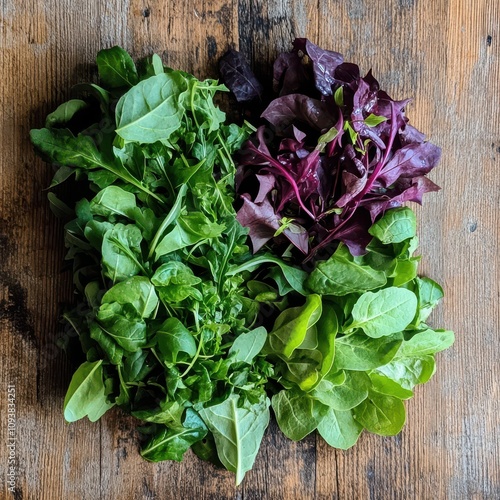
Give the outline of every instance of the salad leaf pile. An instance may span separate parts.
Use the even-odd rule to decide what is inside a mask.
[[[322,49],[306,39],[295,39],[293,51],[279,56],[274,65],[274,86],[278,96],[269,103],[261,115],[267,122],[244,147],[239,155],[238,190],[243,202],[238,212],[238,220],[248,228],[255,252],[272,239],[274,244],[290,242],[309,260],[320,251],[325,255],[342,240],[354,255],[362,255],[371,238],[368,229],[379,215],[408,201],[421,202],[424,193],[439,189],[426,175],[440,161],[441,149],[425,140],[425,136],[408,124],[404,109],[410,100],[393,101],[370,73],[361,78],[358,65],[344,62],[341,54]],[[225,81],[241,102],[258,96],[239,91],[243,86],[239,72],[228,70],[228,64],[223,60],[221,71]],[[242,61],[233,66],[246,68]]]
[[[453,332],[429,328],[425,321],[444,293],[432,279],[418,277],[416,219],[410,208],[398,206],[411,186],[429,185],[423,176],[439,155],[435,146],[408,137],[421,137],[406,123],[401,106],[372,88],[374,118],[363,117],[364,129],[346,116],[347,104],[367,81],[358,77],[334,91],[335,109],[329,99],[293,95],[289,116],[280,118],[284,135],[291,124],[293,137],[282,136],[283,151],[274,160],[264,147],[263,128],[226,123],[226,116],[214,103],[215,93],[228,89],[214,80],[200,81],[192,75],[165,67],[156,55],[135,64],[129,54],[117,46],[100,52],[96,58],[101,83],[77,84],[74,97],[47,116],[45,128],[31,130],[31,139],[39,155],[57,166],[48,200],[56,214],[67,218],[64,237],[79,303],[63,317],[74,331],[79,345],[66,344],[66,350],[82,356],[64,399],[64,417],[69,423],[85,417],[94,422],[115,405],[138,419],[143,439],[141,454],[147,461],[181,460],[188,448],[204,459],[235,472],[237,485],[252,467],[273,411],[281,431],[295,441],[317,430],[330,445],[344,449],[353,445],[363,429],[381,435],[395,435],[406,421],[403,401],[413,396],[414,387],[429,380],[435,371],[434,354],[453,344]],[[309,57],[318,92],[331,93],[339,78],[340,56],[299,40],[296,46]],[[268,240],[256,242],[258,231],[236,208],[240,197],[235,188],[246,183],[236,177],[256,177],[260,184],[258,199],[243,194],[244,206],[263,211],[257,225],[271,217],[278,222]],[[338,148],[353,152],[350,165],[364,164],[363,185],[356,194],[350,187],[341,194],[346,203],[340,204],[326,163],[347,164]],[[309,83],[311,67],[295,51],[277,60],[282,90]],[[240,97],[262,96],[262,88],[236,52],[226,60],[226,69],[242,86]],[[58,184],[74,177],[85,193],[69,204],[56,195]],[[297,113],[316,115],[312,151]],[[398,160],[405,142],[427,161],[426,166]],[[351,124],[357,139],[347,143],[332,124],[332,117]],[[356,238],[358,214],[365,209],[373,217]],[[308,210],[312,214],[327,234],[304,222]],[[283,237],[303,251],[299,260],[289,246],[281,251]],[[349,167],[344,165],[338,186],[347,187]],[[316,248],[323,243],[331,253],[320,259]],[[313,266],[300,265],[306,254],[314,255]],[[350,238],[338,228],[350,220]]]

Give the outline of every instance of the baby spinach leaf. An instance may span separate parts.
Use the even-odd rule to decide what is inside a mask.
[[[240,484],[246,472],[252,468],[264,433],[269,423],[269,399],[263,394],[258,402],[253,404],[245,403],[239,407],[239,395],[233,394],[223,402],[203,409],[199,413],[214,437],[219,458],[227,469],[236,473],[236,485]]]
[[[140,348],[145,346],[147,342],[146,324],[143,320],[137,317],[137,312],[129,303],[122,306],[116,302],[111,303],[103,303],[100,308],[97,316],[101,329],[115,341],[120,346],[125,350],[129,352],[135,352]]]
[[[181,426],[182,415],[184,414],[185,408],[176,401],[167,401],[160,402],[160,405],[153,409],[139,410],[132,411],[132,415],[137,418],[144,421],[153,423],[162,424],[172,427],[177,427]]]
[[[126,141],[133,141],[143,144],[149,144],[158,141],[165,141],[180,127],[183,110],[180,99],[180,94],[186,90],[186,79],[176,71],[153,76],[142,81],[133,87],[119,99],[116,109],[116,133]]]
[[[97,342],[104,353],[109,362],[114,365],[117,365],[121,363],[124,355],[124,351],[122,347],[107,333],[96,323],[92,323],[90,326],[90,337]]]
[[[120,215],[126,217],[130,217],[136,207],[136,199],[134,194],[117,186],[108,186],[97,194],[90,202],[90,210],[92,214],[102,216],[108,218],[116,215]]]
[[[354,334],[341,337],[337,337],[335,344],[336,351],[333,369],[336,371],[342,369],[358,371],[364,371],[376,368],[385,364],[391,361],[399,350],[402,340],[394,339],[392,337],[374,338],[367,337],[363,335]]]
[[[454,334],[452,331],[444,330],[436,330],[428,329],[426,330],[415,334],[408,340],[403,342],[400,349],[397,354],[397,357],[418,356],[424,356],[430,354],[434,354],[450,347],[454,342]]]
[[[185,453],[192,444],[204,438],[207,433],[207,429],[203,421],[194,410],[187,408],[186,415],[182,426],[171,428],[165,426],[161,426],[159,431],[155,433],[142,449],[141,454],[145,459],[152,462],[156,462],[164,460],[172,460],[181,461]]]
[[[370,392],[368,398],[352,410],[355,419],[365,428],[370,432],[384,436],[390,436],[398,434],[404,425],[406,417],[405,408],[403,402],[398,398],[373,392]]]
[[[404,387],[393,379],[375,371],[370,374],[370,378],[373,386],[373,390],[379,393],[395,397],[404,400],[411,398],[413,395],[413,390]]]
[[[116,302],[117,304],[124,305],[128,304],[132,305],[140,318],[149,318],[158,305],[158,298],[155,292],[155,289],[148,278],[141,276],[135,276],[127,280],[116,284],[103,295],[102,300],[102,304],[110,304]]]
[[[181,262],[175,261],[170,261],[160,266],[151,279],[152,283],[156,286],[162,300],[171,303],[180,302],[191,296],[200,301],[202,300],[201,292],[194,287],[203,281],[195,276],[191,268]]]
[[[362,292],[383,286],[387,280],[385,273],[374,269],[366,265],[356,263],[346,246],[341,245],[332,256],[326,261],[319,263],[306,280],[306,286],[315,293],[326,295],[341,296],[346,295],[351,293]]]
[[[341,373],[343,377],[336,374],[333,377],[329,375],[321,380],[321,381],[310,394],[313,397],[322,403],[338,411],[346,411],[355,407],[367,398],[369,389],[371,384],[368,376],[363,372],[346,371]]]
[[[427,382],[433,376],[435,369],[435,364],[433,356],[429,355],[425,356],[415,357],[396,358],[386,365],[380,367],[370,374],[371,379],[375,390],[379,392],[397,397],[401,399],[407,399],[413,396],[413,389],[415,385]]]
[[[377,222],[373,224],[369,230],[370,234],[378,239],[385,244],[398,243],[411,238],[415,236],[416,230],[416,217],[413,211],[407,207],[402,207],[389,210]]]
[[[99,419],[114,404],[107,401],[107,392],[103,377],[102,360],[93,362],[84,362],[77,370],[73,376],[64,400],[64,418],[69,422],[73,422],[86,416],[93,422]]]
[[[68,123],[79,110],[85,109],[88,105],[85,101],[78,99],[72,99],[58,106],[55,111],[47,115],[45,125],[48,128]]]
[[[157,259],[162,256],[193,245],[207,239],[214,238],[220,235],[224,229],[224,226],[210,221],[205,215],[200,212],[193,212],[186,215],[182,215],[178,218],[176,226],[161,240],[155,250],[155,254]]]
[[[333,365],[335,352],[335,339],[339,328],[337,316],[334,308],[327,302],[325,302],[323,307],[322,314],[318,322],[317,327],[319,333],[318,338],[318,349],[322,355],[322,362],[320,372],[320,376],[326,376],[330,371]]]
[[[261,351],[267,339],[267,330],[263,327],[258,327],[246,333],[240,334],[234,341],[228,352],[229,355],[234,355],[234,360],[244,362],[248,364],[251,364],[253,360]]]
[[[102,261],[105,273],[114,283],[128,279],[139,273],[142,269],[140,261],[140,246],[142,239],[142,235],[137,226],[131,224],[125,225],[119,223],[106,231],[103,237],[101,249],[102,253]],[[97,226],[94,224],[89,226],[89,231]],[[94,235],[88,234],[92,237]]]
[[[123,363],[123,368],[122,372],[123,378],[128,383],[132,382],[136,382],[141,380],[151,371],[152,367],[148,364],[147,359],[149,354],[147,350],[138,349],[137,351],[127,356]]]
[[[130,55],[120,47],[114,45],[114,47],[102,50],[97,55],[96,60],[100,77],[103,84],[111,89],[123,87],[132,87],[138,83],[138,74],[134,63]]]
[[[394,287],[390,287],[381,290],[375,293],[369,292],[364,293],[357,301],[352,310],[352,315],[353,321],[348,327],[350,330],[360,328],[370,337],[377,338],[390,335],[394,333],[403,331],[413,319],[415,315],[417,307],[417,299],[414,293],[406,289]]]
[[[302,439],[316,429],[318,425],[328,412],[328,407],[304,393],[298,390],[283,390],[272,397],[272,405],[280,430],[290,439],[297,441]]]
[[[318,432],[329,445],[341,449],[346,450],[355,445],[364,427],[354,419],[351,410],[344,411],[340,411],[330,408],[328,412],[318,425]]]
[[[270,333],[268,339],[271,352],[281,353],[288,357],[290,357],[294,350],[301,345],[305,338],[308,330],[318,321],[321,315],[322,309],[321,299],[318,294],[307,295],[305,305],[287,309],[278,316]]]
[[[96,220],[90,220],[86,225],[84,231],[85,237],[96,250],[102,251],[102,243],[106,232],[113,229],[113,224],[108,222],[100,222]]]
[[[444,296],[443,290],[440,285],[431,279],[426,277],[416,278],[417,290],[417,294],[419,303],[417,325],[423,322],[425,322],[434,308]]]
[[[396,259],[396,265],[395,269],[393,273],[393,285],[397,287],[401,286],[413,280],[417,276],[418,263],[420,259],[418,256],[417,258],[401,259]]]
[[[194,338],[192,334],[183,324],[178,318],[168,318],[157,331],[155,337],[160,352],[163,360],[172,363],[176,363],[179,353],[186,353],[190,359],[196,354],[197,346]]]

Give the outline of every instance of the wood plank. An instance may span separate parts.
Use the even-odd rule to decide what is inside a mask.
[[[486,0],[404,0],[232,1],[212,0],[177,2],[149,1],[110,2],[26,1],[4,0],[0,10],[0,62],[5,69],[0,84],[0,137],[2,152],[0,159],[0,369],[4,384],[15,383],[17,400],[17,498],[249,498],[333,498],[352,499],[500,498],[499,392],[499,305],[498,230],[500,139],[500,29],[500,5]],[[98,49],[120,43],[138,57],[157,51],[167,64],[205,76],[216,76],[216,61],[228,46],[239,47],[251,59],[258,75],[269,82],[272,59],[297,36],[306,36],[319,45],[339,51],[366,70],[370,68],[393,97],[416,96],[407,113],[413,123],[444,149],[442,164],[431,176],[444,190],[429,196],[419,213],[423,272],[443,283],[447,297],[430,321],[457,331],[455,348],[438,356],[438,374],[407,403],[408,423],[400,437],[384,438],[364,434],[355,448],[346,452],[332,449],[314,435],[299,443],[289,442],[273,426],[266,436],[254,468],[240,488],[233,487],[233,475],[209,466],[190,454],[183,463],[150,464],[140,459],[134,420],[114,410],[99,423],[64,424],[61,406],[72,368],[55,346],[60,308],[72,299],[71,275],[63,270],[62,229],[49,211],[44,192],[52,174],[44,163],[34,157],[27,138],[30,127],[41,126],[46,113],[69,96],[70,85],[96,77],[93,60]],[[0,442],[6,442],[6,398],[2,391]],[[7,449],[1,446],[0,470],[5,478]],[[5,482],[2,496],[8,499]]]

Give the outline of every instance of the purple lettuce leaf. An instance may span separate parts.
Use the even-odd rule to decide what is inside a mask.
[[[429,142],[407,145],[395,152],[392,157],[383,168],[377,180],[387,187],[393,184],[399,178],[410,178],[422,176],[430,172],[437,164],[441,156],[441,148]]]
[[[291,94],[300,93],[310,87],[312,78],[308,71],[307,67],[303,64],[300,57],[294,52],[280,54],[273,65],[273,90],[280,96]]]
[[[263,203],[254,203],[248,195],[242,195],[243,204],[237,213],[237,220],[243,226],[249,228],[249,234],[252,244],[254,253],[261,249],[267,242],[273,238],[277,231],[281,226],[281,217],[275,213],[274,209],[268,199],[264,199]],[[300,226],[296,224],[294,230],[290,229],[285,229],[282,233],[289,241],[303,253],[307,255],[308,249],[308,234],[305,230],[298,232],[297,227],[300,231]]]
[[[226,85],[234,94],[238,102],[246,102],[262,98],[263,88],[253,73],[249,65],[242,54],[232,49],[231,49],[220,59],[219,68],[223,81]]]
[[[327,129],[333,126],[335,122],[334,118],[330,115],[327,103],[321,101],[302,94],[291,94],[274,99],[264,111],[261,116],[274,126],[277,134],[284,134],[287,128],[293,125],[299,126],[304,124],[318,131]]]
[[[343,62],[343,56],[339,53],[322,49],[307,39],[303,38],[299,38],[294,40],[294,47],[295,51],[301,51],[308,56],[312,62],[312,66],[316,88],[324,96],[332,95],[332,87],[336,81],[334,76],[336,68]]]

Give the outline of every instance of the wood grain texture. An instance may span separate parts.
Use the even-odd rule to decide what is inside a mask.
[[[9,498],[6,486],[6,384],[17,385],[17,458],[16,499],[192,499],[500,499],[500,375],[499,234],[498,211],[500,207],[500,2],[483,0],[275,0],[127,1],[2,0],[0,18],[0,110],[0,204],[0,376],[0,471],[3,498]],[[41,126],[45,114],[69,96],[70,85],[96,77],[93,60],[98,49],[119,43],[138,57],[157,51],[167,64],[206,76],[216,76],[216,60],[230,46],[239,48],[251,59],[259,77],[270,79],[270,61],[282,50],[286,50],[295,36],[306,36],[323,47],[340,51],[366,71],[371,67],[384,88],[395,98],[415,97],[408,111],[412,123],[443,148],[443,161],[432,177],[444,190],[428,196],[419,212],[422,271],[443,284],[447,297],[430,322],[456,330],[457,340],[453,349],[438,355],[438,374],[407,403],[408,423],[400,436],[388,439],[364,434],[355,448],[346,452],[331,449],[314,434],[300,443],[289,442],[272,426],[265,438],[254,469],[236,490],[231,473],[218,471],[189,454],[183,463],[150,464],[140,459],[134,422],[116,410],[97,423],[64,424],[60,408],[71,373],[70,365],[54,344],[61,330],[57,318],[63,304],[72,301],[71,274],[64,269],[62,230],[49,211],[44,191],[51,177],[50,169],[33,155],[27,137],[30,128]]]

